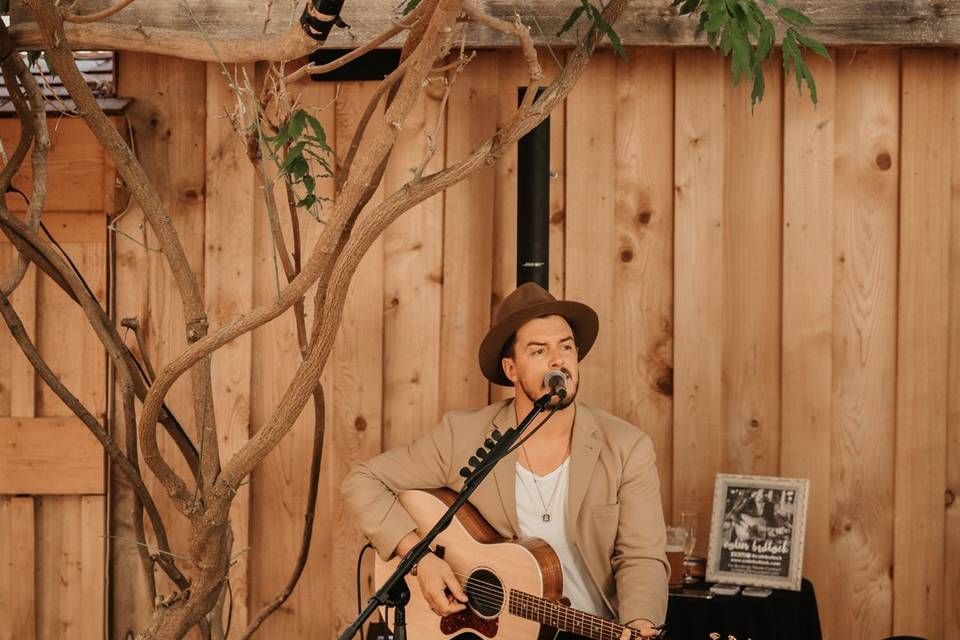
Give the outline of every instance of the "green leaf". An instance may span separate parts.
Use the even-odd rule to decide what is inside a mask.
[[[725,56],[729,55],[732,50],[733,46],[733,39],[730,33],[730,29],[723,30],[721,35],[720,46],[721,54]]]
[[[297,202],[297,207],[301,208],[305,208],[309,209],[311,207],[317,202],[317,198],[314,194],[310,193],[303,198]]]
[[[772,53],[775,40],[775,30],[773,25],[769,20],[765,20],[760,25],[760,32],[757,45],[756,53],[757,61],[763,61]]]
[[[819,55],[829,60],[831,59],[829,53],[824,45],[820,42],[814,39],[798,34],[797,37],[804,46],[812,50]]]
[[[766,4],[775,8],[779,6],[778,1],[776,0],[764,0],[765,4]]]
[[[556,35],[560,36],[571,28],[576,23],[587,7],[585,0],[582,5],[573,9],[570,15]]]
[[[288,126],[289,130],[289,136],[292,141],[300,138],[306,123],[306,119],[308,115],[306,111],[300,109],[295,112],[291,118]]]
[[[785,7],[778,10],[777,15],[787,22],[795,26],[808,26],[813,24],[811,20],[806,15],[799,11],[788,7]]]
[[[308,174],[303,176],[303,183],[308,193],[312,194],[315,189],[315,178]]]
[[[407,15],[420,4],[420,0],[409,0],[405,6],[402,11],[402,15],[405,16]]]
[[[762,69],[759,65],[754,67],[754,82],[751,94],[751,105],[752,107],[762,100],[765,89],[765,81]]]
[[[738,84],[741,73],[751,73],[750,46],[741,32],[734,34],[732,41],[732,63],[733,83],[735,87]]]
[[[308,174],[309,170],[309,163],[301,156],[293,158],[293,161],[289,167],[289,172],[295,179],[299,179]]]
[[[818,100],[816,85],[813,75],[803,60],[801,59],[798,69],[800,75],[806,84],[810,92],[811,101],[815,105],[817,104]]]
[[[598,27],[606,33],[616,54],[623,60],[628,60],[626,52],[619,36],[612,26],[596,11],[596,23]]]
[[[719,13],[711,14],[704,26],[705,30],[709,33],[717,31],[724,27],[728,21],[728,16],[726,12],[717,12]]]
[[[678,15],[685,15],[690,14],[698,8],[701,4],[703,0],[685,0],[682,5],[678,11]],[[681,0],[677,0],[678,4]]]

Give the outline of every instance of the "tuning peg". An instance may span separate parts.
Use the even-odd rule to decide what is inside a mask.
[[[484,446],[488,449],[492,449],[495,445],[496,444],[491,438],[487,438],[484,442]]]
[[[459,473],[462,477],[467,478],[469,478],[472,472],[469,468],[465,466],[460,469]]]
[[[473,456],[467,461],[470,466],[475,468],[480,465],[480,461],[477,457]]]
[[[483,448],[478,448],[476,451],[476,457],[480,459],[481,460],[485,458],[488,454],[487,450]]]
[[[492,439],[496,442],[497,442],[502,438],[502,434],[498,430],[494,430],[491,434]]]

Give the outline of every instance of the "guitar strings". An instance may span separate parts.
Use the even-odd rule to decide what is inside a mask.
[[[559,622],[565,622],[568,629],[584,631],[584,625],[590,625],[599,630],[602,639],[619,640],[624,629],[630,629],[613,621],[552,602],[537,596],[520,591],[510,590],[505,587],[498,587],[477,581],[470,586],[471,577],[454,571],[455,578],[466,578],[466,583],[460,580],[461,586],[468,588],[475,594],[472,600],[477,603],[497,608],[506,602],[509,611],[510,604],[523,606],[535,613],[556,614]],[[511,603],[510,591],[521,594]],[[636,630],[630,628],[631,638],[635,637]],[[578,615],[585,619],[577,621]],[[529,600],[526,602],[518,602],[525,599]],[[609,636],[604,635],[609,632]]]

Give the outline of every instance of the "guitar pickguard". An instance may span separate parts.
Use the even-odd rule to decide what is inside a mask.
[[[497,618],[488,619],[480,617],[470,609],[467,609],[442,617],[440,621],[440,627],[443,634],[450,635],[466,630],[473,631],[487,638],[492,638],[496,636],[499,626]]]

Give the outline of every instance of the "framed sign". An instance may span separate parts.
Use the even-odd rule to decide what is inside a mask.
[[[716,480],[711,523],[706,575],[707,581],[792,590],[800,590],[807,499],[809,488],[809,480],[771,477],[718,474]]]

